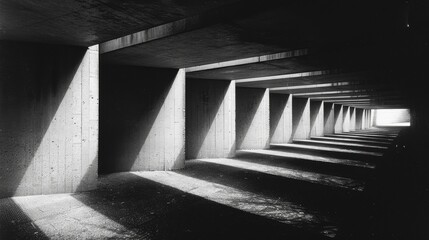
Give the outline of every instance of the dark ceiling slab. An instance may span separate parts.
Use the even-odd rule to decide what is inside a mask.
[[[258,56],[295,49],[358,46],[366,46],[381,42],[385,43],[384,39],[380,39],[379,35],[385,33],[390,36],[398,26],[397,22],[387,20],[397,13],[396,9],[382,8],[382,4],[376,3],[370,7],[363,4],[354,2],[324,1],[269,1],[244,1],[227,10],[218,17],[214,17],[215,22],[200,28],[159,39],[105,53],[101,57],[102,63],[120,64],[169,68],[185,68],[226,61]],[[284,71],[280,68],[287,68],[291,71],[300,71],[296,68],[305,66],[297,62],[283,62],[279,61],[272,65],[254,66],[247,66],[260,75],[270,71]],[[380,8],[384,10],[384,18],[379,18]],[[232,79],[231,75],[226,74],[222,79]],[[235,72],[243,75],[246,69]],[[394,37],[390,39],[398,39]]]
[[[227,4],[237,2],[233,0],[220,0],[216,1],[204,0],[197,0],[177,1],[173,0],[157,1],[149,1],[129,0],[125,1],[105,0],[45,0],[41,1],[27,0],[0,0],[0,39],[7,40],[13,40],[43,42],[65,44],[88,46],[148,28],[194,15]]]
[[[265,88],[274,88],[291,86],[295,86],[315,84],[329,83],[342,82],[358,82],[377,83],[381,80],[376,76],[380,76],[378,74],[369,72],[357,72],[337,73],[333,73],[329,72],[326,74],[316,75],[312,76],[298,77],[279,79],[270,80],[256,81],[243,82],[237,81],[237,86],[242,87]]]
[[[224,24],[217,24],[213,26],[184,33],[137,45],[106,53],[101,55],[102,63],[133,65],[152,67],[175,68],[183,68],[240,58],[250,57],[279,52],[285,50],[284,48],[252,42],[242,41],[240,34],[241,30],[232,25]]]
[[[367,84],[359,84],[359,82],[347,82],[351,84],[335,86],[335,83],[328,87],[316,87],[312,88],[292,89],[286,89],[278,88],[270,89],[270,92],[274,93],[293,94],[315,93],[320,92],[340,91],[355,90],[359,90],[366,89],[377,90],[384,89],[382,90],[391,89],[391,86],[387,85]]]
[[[323,50],[319,49],[306,49],[305,54],[266,61],[244,64],[237,64],[233,66],[222,67],[198,71],[187,72],[187,76],[191,78],[209,79],[234,80],[288,74],[302,72],[314,71],[322,69],[330,69],[334,68],[349,69],[353,70],[375,68],[379,67],[380,60],[387,55],[378,48],[372,47],[342,48],[331,48]],[[217,65],[223,66],[222,62]]]

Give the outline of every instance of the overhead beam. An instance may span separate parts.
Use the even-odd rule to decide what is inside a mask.
[[[297,49],[299,50],[288,51],[254,57],[240,59],[234,60],[215,63],[185,68],[186,72],[188,73],[192,72],[208,70],[229,67],[243,65],[256,63],[260,63],[277,60],[302,56],[309,55],[309,49]]]
[[[232,3],[207,10],[196,15],[188,17],[154,27],[146,29],[127,35],[104,42],[99,44],[100,54],[106,53],[133,46],[149,42],[155,40],[202,28],[219,22],[219,19],[229,19],[237,16],[237,11],[242,8],[242,2],[238,1],[233,1]],[[256,11],[261,5],[261,3],[251,1],[248,6],[250,11]],[[246,15],[247,13],[241,13]]]
[[[359,90],[354,90],[334,91],[320,92],[304,93],[294,94],[294,96],[306,97],[313,98],[318,98],[341,97],[348,97],[365,95],[369,95],[373,97],[389,97],[387,96],[397,97],[402,96],[399,92],[387,90],[381,90],[383,89],[378,90],[368,89],[357,89]]]
[[[272,76],[258,77],[254,78],[238,79],[235,80],[237,84],[254,82],[269,81],[283,79],[283,80],[288,79],[305,77],[314,76],[321,76],[331,74],[336,71],[338,70],[317,70],[319,71],[302,72],[298,73],[286,74]]]
[[[287,74],[276,75],[241,79],[236,79],[238,85],[242,87],[271,88],[269,90],[276,88],[284,88],[297,86],[312,85],[335,83],[341,83],[345,86],[347,82],[371,83],[373,84],[378,82],[383,78],[380,77],[378,72],[360,71],[354,71],[342,69],[325,69],[327,70],[322,70],[302,72]],[[276,91],[281,91],[281,89],[277,89]]]
[[[368,84],[364,81],[359,81],[357,82],[338,82],[318,84],[299,85],[299,86],[284,87],[270,88],[270,92],[289,94],[299,94],[319,92],[345,91],[350,90],[369,90],[367,89],[375,90],[382,89],[386,90],[391,88],[391,86],[383,84]]]
[[[99,45],[100,49],[100,54],[102,54],[118,50],[124,48],[140,44],[162,38],[177,34],[199,28],[203,26],[208,19],[203,15],[198,15],[196,16],[190,17],[151,28],[137,32],[105,42]]]

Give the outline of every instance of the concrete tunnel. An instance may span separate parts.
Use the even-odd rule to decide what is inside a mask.
[[[421,1],[379,1],[375,3],[326,1],[258,1],[230,0],[208,1],[113,1],[109,0],[81,1],[5,1],[0,5],[0,239],[103,239],[107,238],[156,239],[424,239],[428,239],[429,165],[426,156],[429,115],[426,105],[429,31],[428,4]]]

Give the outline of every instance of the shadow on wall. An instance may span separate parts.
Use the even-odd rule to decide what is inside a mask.
[[[292,121],[293,125],[292,130],[292,139],[294,139],[297,131],[298,129],[299,124],[303,118],[304,111],[305,111],[308,99],[304,98],[294,98],[292,102]]]
[[[0,198],[16,195],[42,194],[61,192],[75,188],[78,182],[66,182],[72,180],[71,173],[67,173],[67,161],[72,161],[68,156],[73,157],[72,149],[74,138],[74,130],[66,126],[73,126],[71,122],[81,117],[72,110],[80,111],[80,103],[75,101],[81,92],[74,92],[77,88],[71,87],[72,81],[81,81],[81,74],[78,70],[87,49],[83,48],[10,42],[2,41],[0,45],[0,133],[0,174],[1,178],[0,191]]]
[[[313,135],[323,135],[318,133],[322,130],[317,128],[320,126],[316,125],[316,120],[321,121],[321,119],[318,119],[322,106],[322,101],[314,101],[310,100],[310,124],[311,132],[315,134]]]
[[[343,119],[342,121],[343,113],[343,107],[342,105],[334,104],[334,133],[337,133],[342,132],[343,126]]]
[[[324,133],[327,134],[333,134],[334,132],[334,104],[325,102],[324,105]]]
[[[183,129],[176,129],[177,124],[184,124],[184,116],[182,102],[184,96],[175,96],[177,88],[173,88],[178,71],[177,69],[160,69],[130,66],[102,65],[100,71],[100,96],[103,100],[100,106],[100,148],[99,173],[147,170],[162,170],[183,167],[177,161],[184,158],[183,149],[184,142],[182,133]],[[178,109],[180,114],[176,114]],[[166,162],[174,162],[170,164]]]
[[[290,112],[286,112],[286,107],[289,101],[291,101],[292,97],[291,95],[281,94],[276,94],[270,93],[270,138],[272,142],[288,143],[291,139],[290,136],[292,129],[292,122],[286,125],[287,121],[291,120],[291,119],[288,113],[292,113],[290,108]],[[274,140],[276,132],[282,136],[279,142],[277,137],[275,142]],[[283,117],[283,124],[279,125]],[[290,129],[285,129],[288,125]]]
[[[232,117],[235,112],[235,93],[228,93],[231,89],[231,81],[226,81],[199,79],[187,79],[186,90],[186,159],[206,158],[217,157],[226,157],[233,156],[235,152],[235,122]]]
[[[266,89],[250,88],[239,88],[238,86],[236,93],[236,133],[237,149],[260,149],[269,147],[269,130],[268,132],[269,124],[269,104],[265,104],[268,99],[264,99],[264,97],[269,97]]]

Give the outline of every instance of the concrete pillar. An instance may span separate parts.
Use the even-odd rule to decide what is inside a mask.
[[[324,102],[324,134],[334,134],[335,125],[334,112],[334,105],[335,104],[331,103]]]
[[[350,132],[350,107],[346,106],[343,106],[343,132]]]
[[[368,112],[368,126],[370,129],[373,125],[373,110],[369,109]]]
[[[270,129],[271,143],[290,143],[292,140],[292,95],[282,94],[276,94],[270,93]]]
[[[89,48],[12,42],[0,42],[0,183],[0,198],[22,195],[67,193],[90,190],[96,187],[98,157],[98,57],[98,45]]]
[[[124,66],[102,65],[100,75],[103,82],[100,93],[103,100],[100,110],[101,117],[100,122],[100,140],[102,144],[100,148],[100,171],[104,173],[128,171],[163,170],[179,169],[184,167],[185,135],[185,73],[184,69],[161,69],[130,66]]]
[[[356,118],[355,129],[357,130],[361,130],[363,126],[363,111],[364,113],[363,109],[360,108],[356,108]]]
[[[310,100],[310,136],[323,136],[324,134],[324,104],[322,101],[318,101]]]
[[[354,107],[350,107],[350,131],[355,131],[356,129],[356,108]]]
[[[310,100],[307,98],[295,98],[294,96],[292,103],[292,120],[293,125],[292,132],[292,138],[295,139],[309,139],[310,137]]]
[[[236,88],[236,134],[237,149],[262,149],[269,148],[270,125],[269,118],[269,89],[249,88]]]
[[[340,104],[334,104],[334,133],[342,133],[343,131],[343,106]]]
[[[367,117],[366,122],[367,124],[367,128],[370,128],[371,126],[371,110],[369,109],[365,110],[367,111]]]
[[[234,157],[236,148],[236,127],[235,123],[236,117],[236,96],[235,81],[229,81],[209,80],[201,79],[187,79],[186,94],[186,159]]]
[[[368,129],[367,128],[367,113],[366,109],[363,109],[362,125],[362,130]]]

